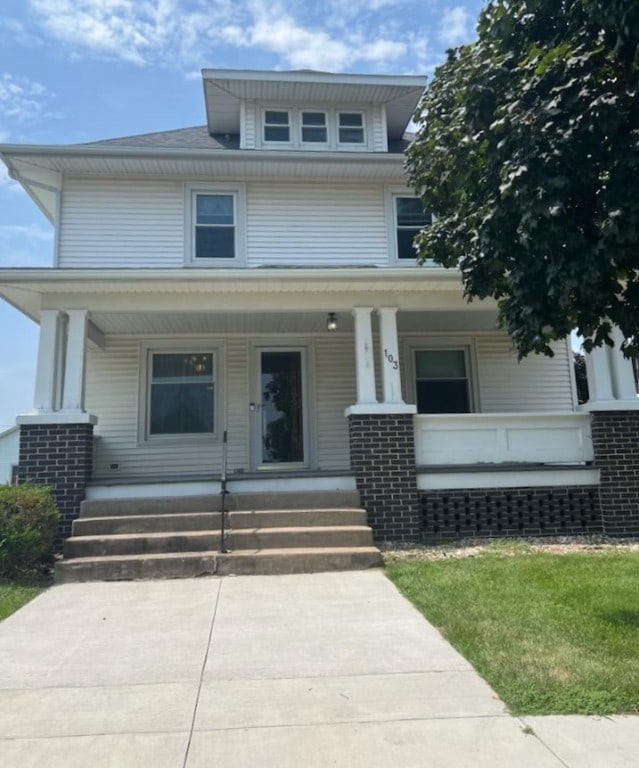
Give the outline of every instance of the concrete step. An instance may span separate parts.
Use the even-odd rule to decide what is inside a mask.
[[[87,557],[58,561],[55,566],[55,582],[60,583],[171,578],[185,578],[216,574],[218,553],[214,552],[179,553],[118,556]]]
[[[66,540],[64,547],[64,558],[191,552],[220,549],[220,533],[209,531],[180,531],[175,532],[131,533],[110,535],[74,536]],[[231,550],[245,550],[326,547],[350,547],[373,546],[372,530],[366,526],[316,526],[309,527],[272,528],[229,530],[226,537],[226,547]]]
[[[231,551],[248,550],[323,547],[360,547],[373,545],[373,538],[371,529],[366,526],[315,526],[311,527],[263,528],[239,530],[235,529],[228,531],[227,546]]]
[[[163,514],[157,515],[133,515],[86,518],[78,518],[73,522],[72,531],[72,536],[110,535],[132,533],[149,533],[210,530],[220,530],[220,512],[196,512],[194,513]]]
[[[59,583],[105,580],[121,580],[190,577],[206,575],[284,574],[363,569],[382,565],[381,554],[376,547],[324,548],[266,549],[258,551],[241,551],[225,554],[213,552],[189,552],[178,554],[157,554],[83,558],[59,561],[55,568],[55,581]]]
[[[232,529],[281,527],[283,528],[305,526],[335,526],[344,525],[349,526],[366,525],[366,512],[362,509],[341,507],[343,508],[321,508],[302,510],[295,510],[285,509],[262,511],[234,511],[229,513],[229,525]]]
[[[258,574],[265,575],[307,573],[344,570],[361,570],[382,565],[382,558],[378,548],[370,546],[344,548],[330,548],[266,549],[254,552],[238,551],[219,556],[217,575],[241,575]]]
[[[69,559],[74,558],[131,555],[213,551],[220,548],[220,534],[208,531],[182,531],[136,534],[119,534],[108,536],[75,536],[66,540],[64,546],[64,557]]]
[[[150,514],[79,518],[73,522],[72,536],[109,535],[129,533],[149,533],[171,531],[219,530],[221,512],[184,512],[173,514],[167,513],[155,515]],[[227,527],[235,529],[282,527],[336,526],[341,525],[366,525],[366,514],[364,510],[352,508],[329,509],[228,512]]]
[[[116,499],[89,499],[82,502],[81,506],[80,517],[93,517],[172,514],[187,512],[219,511],[221,502],[220,494],[171,497],[131,497]],[[258,492],[228,493],[225,502],[226,508],[231,511],[242,510],[310,509],[319,508],[356,508],[360,507],[359,494],[355,491],[289,491],[280,493],[270,492]]]

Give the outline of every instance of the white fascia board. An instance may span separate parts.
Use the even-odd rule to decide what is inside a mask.
[[[279,161],[283,159],[292,160],[303,160],[351,162],[357,163],[368,162],[381,163],[396,162],[403,163],[403,154],[397,153],[330,151],[324,152],[297,150],[279,150],[215,149],[196,149],[165,147],[148,147],[59,145],[0,145],[0,156],[9,167],[10,157],[27,162],[29,158],[46,158],[85,157],[89,158],[102,157],[148,158],[195,159],[219,157],[221,159],[254,159]]]
[[[153,284],[174,286],[192,284],[202,288],[203,283],[221,284],[225,283],[296,282],[366,282],[387,284],[390,280],[411,285],[416,281],[449,283],[460,286],[460,275],[459,271],[438,267],[335,267],[303,268],[297,267],[217,269],[195,268],[154,269],[136,268],[116,268],[96,269],[8,268],[0,269],[0,285],[31,284],[54,285],[62,283],[66,285],[93,283],[115,284],[119,283],[148,285]]]
[[[390,86],[413,88],[426,88],[426,77],[419,75],[390,75],[368,74],[336,73],[305,71],[287,71],[211,69],[202,69],[203,80],[228,80],[291,83],[311,83],[357,85]]]
[[[84,174],[96,177],[103,175],[136,174],[151,178],[171,176],[193,176],[193,168],[196,163],[204,176],[219,172],[226,176],[251,178],[255,176],[264,177],[265,172],[281,178],[293,177],[368,178],[376,174],[381,179],[392,179],[399,184],[404,177],[404,155],[400,153],[356,152],[329,152],[270,150],[241,150],[109,147],[6,145],[0,147],[0,152],[19,161],[33,164],[52,171],[71,174]]]

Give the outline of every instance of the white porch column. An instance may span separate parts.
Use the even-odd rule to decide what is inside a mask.
[[[372,307],[355,307],[353,311],[355,330],[355,349],[356,367],[357,405],[377,404],[373,347],[371,318],[372,312]]]
[[[388,404],[404,404],[401,388],[401,376],[399,358],[399,348],[396,317],[397,308],[385,307],[378,309],[380,324],[380,340],[383,392],[383,403]]]
[[[84,309],[67,310],[68,319],[68,332],[67,339],[65,372],[63,389],[62,410],[66,412],[83,413],[84,407],[85,375],[88,311]]]
[[[46,414],[54,412],[56,405],[56,398],[57,382],[61,372],[58,365],[60,357],[59,352],[60,339],[59,334],[60,312],[56,310],[42,310],[40,314],[40,326],[33,412]]]
[[[614,326],[611,334],[615,345],[613,349],[608,348],[612,378],[612,386],[615,397],[621,401],[637,402],[636,391],[632,362],[624,356],[621,350],[621,345],[625,339],[619,327]]]
[[[595,347],[590,353],[585,353],[585,359],[589,392],[589,402],[608,402],[614,400],[613,390],[608,351],[607,346]]]

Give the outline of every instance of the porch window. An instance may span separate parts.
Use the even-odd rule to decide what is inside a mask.
[[[415,197],[397,196],[394,199],[394,209],[396,233],[396,255],[398,260],[416,260],[416,253],[413,246],[414,239],[421,229],[431,224],[431,215],[424,210],[421,200]]]
[[[466,354],[464,349],[439,349],[435,350],[415,350],[416,397],[418,413],[470,413],[470,395]]]
[[[363,144],[365,140],[364,125],[364,118],[362,113],[358,112],[340,112],[338,115],[338,142],[341,144]]]
[[[215,368],[214,353],[203,351],[201,352],[149,352],[148,436],[198,434],[213,434],[215,425]]]
[[[289,111],[283,110],[266,110],[264,113],[264,142],[290,142],[290,115]]]

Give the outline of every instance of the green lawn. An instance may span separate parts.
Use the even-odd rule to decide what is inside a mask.
[[[639,551],[609,551],[557,555],[504,547],[491,549],[476,557],[430,561],[388,561],[387,573],[397,586],[440,631],[468,659],[515,714],[608,714],[639,711]]]
[[[6,618],[43,591],[45,587],[44,583],[38,582],[18,583],[0,578],[0,621]]]

